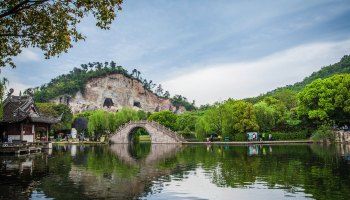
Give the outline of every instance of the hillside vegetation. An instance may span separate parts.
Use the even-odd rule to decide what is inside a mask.
[[[339,62],[328,66],[322,67],[320,70],[313,73],[302,81],[296,83],[292,85],[288,85],[284,87],[281,87],[256,97],[248,98],[244,99],[250,102],[255,103],[265,98],[265,97],[277,95],[284,92],[285,91],[298,92],[302,90],[305,86],[309,84],[315,80],[320,78],[323,79],[331,76],[336,74],[349,73],[350,73],[350,55],[346,55],[342,57],[342,58]]]

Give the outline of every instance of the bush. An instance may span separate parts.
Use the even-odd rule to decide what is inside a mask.
[[[328,141],[332,143],[335,142],[335,135],[331,128],[332,127],[328,124],[324,124],[320,126],[312,136],[312,139],[317,142],[321,141],[326,142]]]
[[[235,141],[247,141],[247,138],[246,134],[234,134],[231,138],[230,136],[230,140]],[[223,139],[225,139],[224,137]]]
[[[298,132],[272,132],[272,139],[275,140],[302,140],[307,139],[311,136],[310,135],[307,131],[300,131]],[[267,139],[269,133],[266,133],[265,135],[267,134]]]

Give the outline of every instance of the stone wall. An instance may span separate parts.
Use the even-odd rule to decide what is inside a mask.
[[[105,109],[105,110],[114,111],[121,109],[123,107],[129,107],[137,110],[141,109],[147,112],[152,112],[164,110],[169,110],[175,112],[184,112],[184,107],[176,108],[174,107],[169,99],[159,97],[152,92],[144,88],[142,83],[137,80],[126,77],[121,74],[112,74],[104,77],[94,78],[87,82],[83,93],[78,91],[73,97],[67,95],[56,97],[58,98],[52,100],[52,102],[59,103],[63,103],[69,105],[73,113],[77,113],[88,110]]]
[[[350,143],[350,131],[338,130],[340,131],[336,131],[336,142],[343,143]]]

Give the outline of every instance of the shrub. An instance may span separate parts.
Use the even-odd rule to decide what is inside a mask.
[[[234,134],[230,139],[230,140],[235,141],[247,141],[247,137],[246,134]]]
[[[312,136],[312,138],[313,140],[318,142],[319,141],[327,142],[328,141],[332,143],[335,142],[335,135],[331,128],[332,127],[328,124],[324,124],[320,126]]]
[[[272,132],[272,139],[275,140],[302,140],[307,139],[311,136],[310,135],[307,131],[300,131],[298,132]],[[268,135],[270,133],[266,133],[265,136],[266,134]]]

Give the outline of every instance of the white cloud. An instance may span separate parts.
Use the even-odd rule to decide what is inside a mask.
[[[37,53],[32,49],[23,49],[22,53],[16,58],[16,61],[22,62],[35,61],[40,61],[41,59]]]
[[[279,52],[258,60],[250,62],[238,63],[230,63],[214,65],[201,69],[188,72],[172,79],[163,82],[164,88],[168,89],[173,94],[181,94],[191,99],[195,99],[198,105],[224,100],[231,97],[236,99],[254,96],[258,95],[279,87],[300,81],[305,77],[318,70],[323,66],[335,63],[344,55],[350,53],[350,40],[346,40],[338,42],[315,43],[298,46],[294,48]]]

